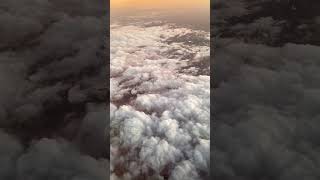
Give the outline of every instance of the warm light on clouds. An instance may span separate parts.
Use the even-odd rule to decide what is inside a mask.
[[[210,6],[210,0],[111,0],[111,9],[117,9],[121,8],[121,9],[125,8],[140,9],[171,9],[192,8],[209,8]]]

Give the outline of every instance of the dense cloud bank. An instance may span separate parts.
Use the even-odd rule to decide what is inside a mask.
[[[21,179],[39,180],[48,179],[109,179],[109,166],[108,159],[109,154],[107,126],[109,122],[105,102],[107,98],[106,91],[107,84],[106,73],[107,59],[105,49],[107,30],[107,4],[97,0],[86,1],[78,0],[65,1],[61,0],[10,0],[1,2],[0,9],[0,36],[1,40],[0,45],[0,144],[0,179],[12,180]]]
[[[4,166],[1,170],[0,177],[2,179],[32,180],[37,179],[41,180],[44,179],[67,179],[78,180],[76,179],[90,180],[94,179],[99,180],[103,180],[107,179],[109,175],[106,169],[109,165],[109,162],[105,159],[98,160],[86,155],[82,154],[76,150],[68,143],[61,139],[48,139],[44,138],[40,140],[32,142],[28,148],[23,147],[16,139],[1,131],[0,139],[1,151],[0,163]]]
[[[320,66],[319,62],[320,58],[319,36],[319,24],[318,20],[320,16],[319,11],[320,7],[317,1],[253,1],[245,0],[241,1],[228,0],[213,2],[213,19],[214,40],[213,87],[213,114],[215,121],[212,129],[211,168],[212,179],[236,180],[253,180],[272,179],[276,180],[319,179],[320,157],[319,135],[320,121],[319,117],[320,91]],[[308,13],[305,7],[319,7],[317,12],[310,8]]]
[[[207,178],[209,174],[210,156],[210,97],[209,36],[208,32],[180,27],[173,24],[144,22],[140,24],[126,25],[115,23],[111,25],[111,51],[110,94],[111,104],[110,110],[111,116],[110,153],[111,159],[110,163],[111,179],[115,180],[122,179],[147,179],[194,180]]]

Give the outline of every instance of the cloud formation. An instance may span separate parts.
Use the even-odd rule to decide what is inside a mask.
[[[109,165],[108,160],[109,153],[108,121],[106,101],[107,97],[106,88],[108,82],[106,78],[107,61],[105,45],[107,36],[107,5],[96,0],[90,1],[72,0],[67,2],[60,0],[13,0],[11,1],[2,1],[0,9],[0,23],[4,25],[0,27],[0,81],[1,85],[0,92],[0,129],[1,149],[0,166],[5,168],[0,170],[0,179],[65,179],[109,179]]]
[[[274,179],[279,180],[294,179],[319,179],[319,144],[317,140],[319,136],[315,129],[319,127],[319,114],[316,107],[320,104],[318,95],[319,67],[320,49],[315,42],[307,39],[314,36],[307,33],[314,25],[313,20],[305,19],[297,13],[297,23],[287,17],[291,13],[296,13],[297,11],[288,12],[289,6],[281,6],[289,1],[240,1],[243,3],[236,8],[245,10],[243,14],[232,16],[219,16],[219,22],[225,23],[215,26],[216,33],[213,70],[214,74],[213,104],[215,123],[212,129],[213,133],[211,153],[212,164],[211,169],[213,179],[239,180],[246,179]],[[235,7],[231,7],[233,1],[225,1],[215,7],[215,13],[224,12],[233,12]],[[299,44],[297,39],[293,37],[299,37]],[[295,32],[302,35],[297,36]],[[286,12],[282,16],[281,12]],[[274,9],[270,6],[279,8]]]
[[[187,178],[200,179],[207,177],[209,173],[210,135],[210,76],[206,73],[210,71],[210,67],[202,67],[197,65],[209,61],[209,36],[208,32],[179,27],[173,24],[158,24],[142,23],[132,25],[116,23],[111,26],[111,64],[110,95],[111,103],[110,107],[111,117],[111,160],[110,165],[111,179],[170,179],[174,180]]]
[[[108,161],[104,159],[97,160],[89,156],[83,155],[75,149],[68,143],[63,140],[58,139],[42,139],[31,143],[29,147],[25,149],[21,143],[15,138],[1,131],[1,151],[0,160],[1,164],[5,164],[4,168],[1,170],[0,175],[1,179],[15,179],[19,180],[22,179],[31,180],[54,179],[62,179],[66,178],[71,179],[91,179],[104,180],[110,177],[106,169],[109,165]]]

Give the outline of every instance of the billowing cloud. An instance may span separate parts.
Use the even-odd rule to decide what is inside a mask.
[[[239,180],[246,179],[319,179],[319,157],[319,144],[316,139],[320,136],[315,130],[319,127],[319,113],[316,109],[319,103],[318,93],[319,89],[319,65],[320,49],[317,43],[309,39],[315,35],[307,32],[314,27],[314,23],[305,17],[311,15],[305,12],[301,14],[303,7],[297,7],[297,11],[291,9],[287,3],[306,3],[301,1],[268,1],[254,2],[244,0],[236,9],[244,9],[245,13],[232,16],[224,15],[219,16],[217,21],[225,23],[214,26],[217,36],[215,40],[214,63],[213,104],[215,124],[212,129],[214,135],[212,140],[211,157],[212,161],[211,170],[213,179]],[[224,12],[233,12],[235,7],[231,7],[233,1],[225,1],[217,4],[215,13]],[[290,19],[294,14],[295,18]]]
[[[3,132],[1,132],[1,149],[0,162],[5,165],[0,174],[0,177],[4,179],[11,179],[13,178],[18,180],[23,179],[41,180],[48,177],[49,179],[56,178],[60,179],[64,178],[73,179],[95,179],[103,180],[109,178],[108,167],[109,162],[102,159],[98,160],[89,156],[83,155],[66,142],[62,140],[48,139],[41,139],[32,143],[28,149],[24,149],[22,144],[18,140]]]
[[[105,102],[107,98],[106,88],[108,82],[106,78],[107,61],[105,45],[107,32],[107,4],[96,0],[88,2],[77,0],[72,0],[67,2],[60,0],[14,0],[10,1],[2,1],[0,9],[0,23],[4,25],[0,27],[0,82],[1,86],[0,91],[0,166],[4,168],[0,169],[0,179],[86,179],[108,179],[109,161],[109,138],[107,134],[108,116]]]
[[[179,27],[173,24],[161,23],[152,24],[144,22],[142,23],[125,24],[120,23],[111,25],[111,78],[110,82],[111,116],[111,170],[111,179],[133,179],[137,178],[144,179],[202,179],[209,175],[210,137],[210,78],[208,74],[209,66],[203,67],[198,65],[209,60],[209,32]]]

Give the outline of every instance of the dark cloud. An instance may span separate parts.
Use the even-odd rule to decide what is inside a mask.
[[[55,0],[14,0],[1,3],[0,8],[0,36],[1,40],[0,47],[0,108],[1,148],[0,166],[5,168],[0,171],[0,179],[96,179],[109,179],[109,162],[109,139],[107,134],[109,121],[106,104],[108,83],[107,78],[107,65],[108,55],[106,46],[108,38],[108,3],[96,0],[91,1],[73,0],[69,1]]]
[[[91,179],[104,180],[109,178],[109,162],[105,159],[95,159],[89,156],[82,154],[65,141],[60,139],[44,139],[33,141],[28,148],[24,148],[22,144],[15,138],[1,131],[1,148],[0,161],[3,166],[0,172],[1,179],[14,179],[18,180],[23,179],[31,180],[54,179],[84,179],[89,180]]]
[[[318,169],[320,164],[319,149],[319,134],[316,129],[320,127],[318,110],[319,100],[319,68],[320,48],[316,42],[309,39],[317,35],[309,36],[307,32],[315,26],[314,22],[304,17],[302,11],[295,14],[300,18],[297,22],[293,22],[288,16],[282,15],[275,16],[271,13],[274,9],[269,8],[268,4],[287,3],[283,1],[239,1],[237,7],[231,6],[236,2],[231,0],[218,3],[213,12],[217,14],[224,11],[224,15],[219,16],[217,21],[222,23],[212,27],[215,31],[213,74],[214,80],[213,87],[213,115],[211,159],[212,178],[217,179],[257,180],[268,179],[282,180],[291,179],[319,179]],[[289,14],[293,11],[287,5],[279,8]],[[245,9],[243,13],[229,16],[236,9]],[[307,29],[303,30],[298,28],[303,24]],[[300,39],[295,38],[301,32]],[[288,31],[288,26],[293,29]]]

